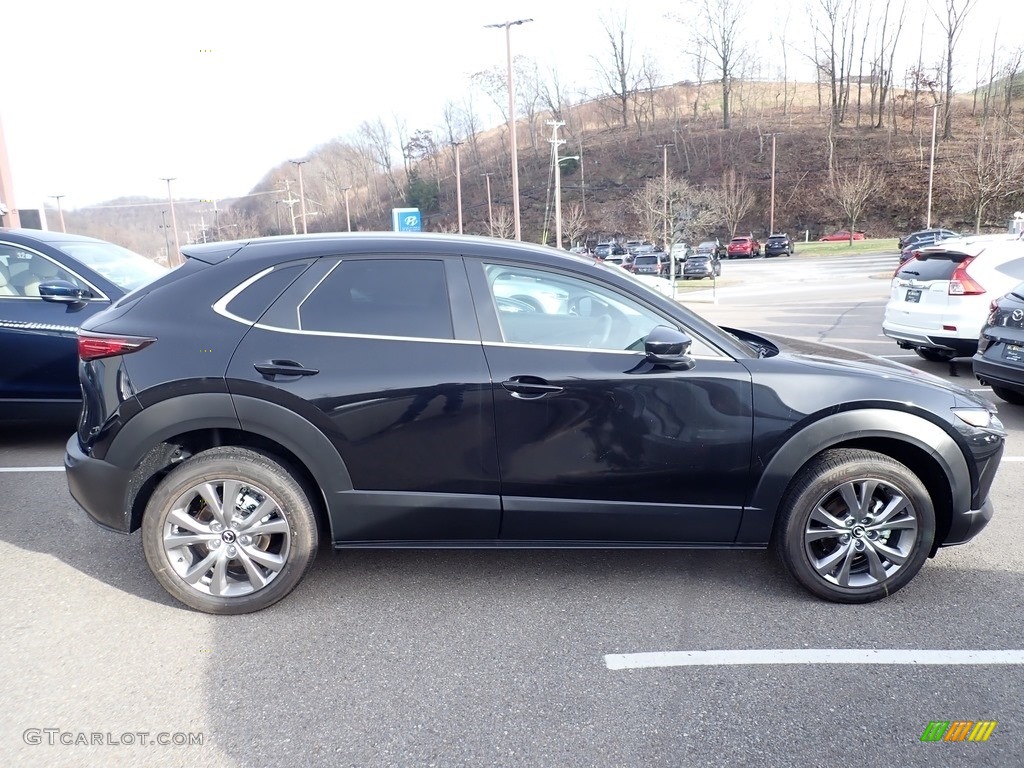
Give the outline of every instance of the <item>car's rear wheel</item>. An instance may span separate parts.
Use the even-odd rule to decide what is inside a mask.
[[[305,491],[286,469],[263,454],[243,448],[219,447],[195,455],[171,471],[156,489],[145,509],[142,526],[143,547],[149,566],[162,586],[175,598],[196,610],[216,614],[238,614],[262,610],[283,598],[295,588],[312,564],[318,541],[316,517]]]
[[[956,356],[954,352],[950,350],[925,347],[915,347],[915,352],[922,358],[931,362],[947,362],[951,360]]]
[[[835,449],[823,453],[807,464],[792,483],[783,501],[774,541],[780,557],[796,580],[812,593],[829,601],[848,603],[866,603],[890,595],[910,582],[927,559],[935,534],[935,515],[930,495],[920,479],[904,465],[885,455],[861,449]]]
[[[996,385],[992,385],[993,392],[1001,399],[1011,404],[1018,405],[1024,405],[1024,392]]]

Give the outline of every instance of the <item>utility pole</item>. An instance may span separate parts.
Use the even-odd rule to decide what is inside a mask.
[[[585,168],[583,147],[584,145],[584,130],[581,124],[580,133],[580,137],[579,148],[580,156],[581,186],[582,212],[585,218],[586,212],[585,181]]]
[[[180,245],[178,232],[177,228],[173,197],[171,193],[171,183],[176,177],[162,177],[167,183],[170,209],[171,215],[172,227],[174,234],[175,250],[175,263],[183,263],[180,253]],[[169,266],[171,266],[171,259],[168,257]]]
[[[775,207],[775,192],[776,170],[776,137],[782,133],[771,133],[772,143],[771,166],[770,199],[770,213],[769,236],[775,233],[774,223]]]
[[[485,25],[486,28],[504,28],[506,33],[507,71],[507,83],[509,99],[509,112],[508,116],[510,140],[510,148],[512,171],[512,182],[514,233],[516,240],[521,240],[521,225],[517,147],[515,105],[515,93],[513,75],[513,61],[511,49],[510,27],[534,21],[530,19],[520,19],[517,20]]]
[[[346,217],[347,231],[352,232],[350,213],[349,204],[349,192],[352,186],[347,186],[341,189],[344,194],[344,198]]]
[[[289,162],[297,166],[300,191],[300,207],[301,213],[303,234],[307,234],[306,212],[303,182],[302,165],[308,162],[305,158],[301,160],[289,160]]]
[[[674,289],[675,281],[675,261],[671,254],[671,245],[669,241],[669,216],[668,193],[667,156],[667,151],[673,144],[656,145],[663,150],[663,247],[668,255],[670,264],[670,278]]]
[[[293,235],[297,234],[295,222],[294,206],[299,200],[293,198],[290,191],[290,180],[285,179],[285,182],[288,198],[282,202],[289,206],[289,213]]]
[[[486,180],[487,197],[488,207],[488,214],[489,234],[492,238],[494,236],[493,223],[492,197],[491,194],[491,182],[490,178],[492,174],[490,172],[482,174]]]
[[[458,233],[463,235],[463,217],[462,198],[461,177],[460,150],[461,142],[453,141],[452,144],[455,150],[455,166],[457,185]]]
[[[932,107],[933,114],[929,176],[926,222],[926,229],[931,229],[931,216],[933,189],[933,185],[935,158],[936,131],[937,111],[938,107],[942,105],[942,102],[937,102]]]
[[[552,144],[555,167],[555,232],[556,242],[555,247],[561,250],[562,246],[561,194],[559,146],[566,142],[558,138],[558,129],[565,124],[564,121],[548,120],[544,124],[552,126],[552,137],[548,142]]]
[[[170,265],[170,256],[168,228],[166,218],[167,210],[161,210],[162,224],[159,226],[163,229],[165,237],[165,253],[169,267]]]
[[[61,231],[66,234],[66,230],[65,223],[61,203],[61,199],[65,195],[54,195],[49,197],[56,199],[57,203]]]

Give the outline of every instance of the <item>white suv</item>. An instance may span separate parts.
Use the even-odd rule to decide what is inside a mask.
[[[1024,239],[1010,234],[956,238],[925,248],[898,268],[891,282],[891,294],[885,310],[883,333],[897,342],[901,348],[913,349],[924,359],[943,362],[954,357],[974,355],[978,347],[978,340],[992,301],[1004,295],[1024,280]]]

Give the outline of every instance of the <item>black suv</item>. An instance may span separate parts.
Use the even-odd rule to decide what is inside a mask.
[[[768,257],[784,255],[788,257],[794,255],[794,246],[790,238],[785,234],[771,234],[764,245],[764,255]]]
[[[989,493],[1006,438],[993,406],[976,394],[899,365],[821,345],[716,327],[614,267],[540,246],[474,237],[359,232],[187,246],[187,263],[87,320],[79,332],[83,413],[65,456],[70,492],[99,524],[126,533],[141,529],[144,554],[158,581],[182,603],[210,613],[242,613],[265,608],[288,594],[304,578],[323,535],[339,550],[372,547],[775,547],[795,579],[821,598],[854,603],[879,599],[906,585],[938,547],[966,542],[992,517]]]

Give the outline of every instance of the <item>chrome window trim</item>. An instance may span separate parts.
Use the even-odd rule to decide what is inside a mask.
[[[81,300],[85,302],[110,302],[109,297],[91,282],[83,277],[73,269],[64,265],[50,257],[31,247],[0,239],[0,243],[16,249],[31,253],[52,263],[60,269],[71,274],[79,280],[93,292],[98,295]],[[23,299],[44,301],[43,297],[31,296],[0,296],[0,299]],[[74,261],[73,257],[69,255],[66,257]]]
[[[287,329],[255,322],[252,327],[267,331],[299,335],[382,340],[399,341],[407,341],[433,343],[468,345],[481,345],[480,340],[468,340],[444,338],[382,335],[344,332],[295,329]]]
[[[271,273],[277,266],[271,266],[247,279],[223,296],[216,302],[212,305],[212,309],[218,314],[234,321],[251,325],[254,322],[230,312],[226,309],[227,305],[246,289],[263,277]]]

